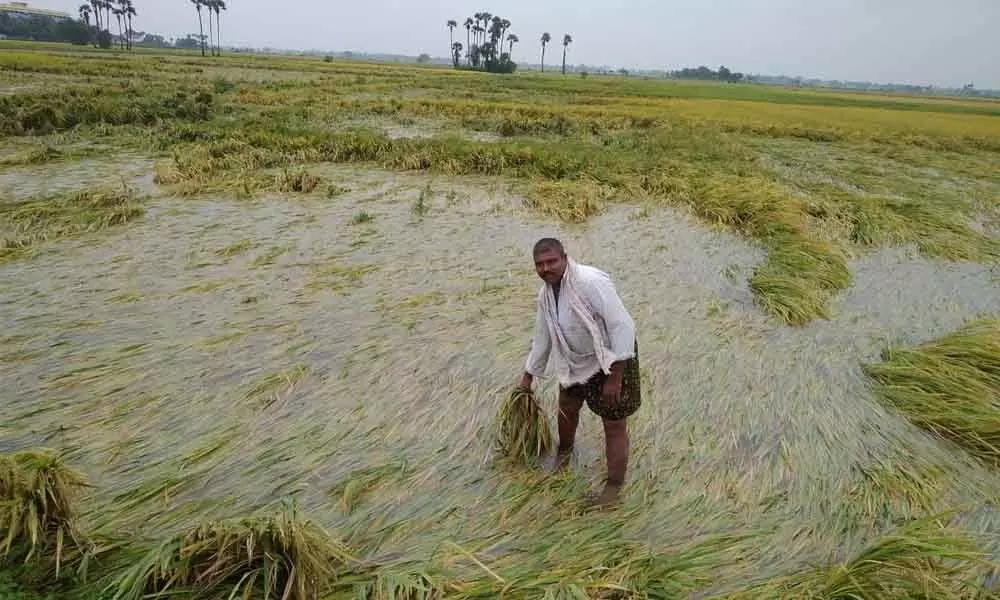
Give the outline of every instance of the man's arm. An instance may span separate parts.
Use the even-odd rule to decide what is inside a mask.
[[[612,281],[605,276],[595,277],[589,293],[592,305],[605,324],[613,362],[610,367],[610,373],[603,387],[602,392],[605,402],[613,406],[621,399],[625,362],[635,355],[635,324],[620,298]]]
[[[543,375],[551,349],[551,339],[539,304],[536,314],[536,320],[531,347],[525,365],[525,372],[520,386],[529,390],[534,377]]]
[[[624,305],[612,281],[604,277],[594,277],[593,285],[588,286],[590,299],[594,308],[605,323],[611,353],[614,361],[611,369],[613,374],[621,375],[624,368],[624,362],[634,356],[636,330],[634,321]]]

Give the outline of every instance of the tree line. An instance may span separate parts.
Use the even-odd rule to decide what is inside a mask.
[[[703,80],[717,80],[729,83],[734,83],[746,81],[747,77],[742,73],[738,72],[733,72],[725,66],[721,66],[715,71],[705,66],[700,66],[697,68],[686,68],[669,72],[670,77],[678,79]]]
[[[510,32],[511,22],[503,17],[486,12],[478,12],[464,21],[464,27],[467,32],[467,40],[465,45],[454,40],[454,31],[458,26],[457,20],[447,20],[446,25],[450,34],[450,55],[455,69],[464,68],[499,73],[511,73],[518,67],[511,59],[514,44],[519,43],[521,39],[515,34]],[[544,32],[541,37],[541,67],[544,72],[546,46],[553,40],[549,32]],[[572,35],[565,34],[563,38],[562,74],[566,73],[566,56],[569,45],[573,42]],[[465,49],[465,63],[462,65],[462,53]]]
[[[83,4],[78,9],[81,21],[86,24],[88,30],[95,33],[92,42],[96,48],[111,48],[114,40],[111,32],[112,16],[117,23],[118,35],[118,42],[121,49],[133,49],[134,36],[133,21],[137,14],[133,0],[92,0]],[[92,16],[94,20],[94,26],[90,25]]]

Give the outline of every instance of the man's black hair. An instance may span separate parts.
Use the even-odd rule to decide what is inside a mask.
[[[557,251],[561,256],[565,256],[565,251],[563,245],[558,239],[552,238],[543,238],[538,240],[534,246],[533,255],[537,256],[541,253],[547,251]]]

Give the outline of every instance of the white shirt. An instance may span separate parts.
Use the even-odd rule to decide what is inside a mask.
[[[626,360],[634,356],[635,346],[635,324],[620,298],[613,283],[606,273],[590,266],[578,264],[579,289],[595,312],[595,320],[603,329],[615,362]],[[600,371],[601,367],[594,351],[594,341],[583,323],[571,308],[567,300],[560,297],[557,304],[558,326],[572,351],[590,357],[584,363],[585,372],[573,374],[574,378],[581,377],[587,379]],[[543,376],[552,347],[545,321],[546,316],[540,307],[537,311],[534,335],[525,368],[526,372],[536,377]],[[538,294],[554,293],[546,282]]]

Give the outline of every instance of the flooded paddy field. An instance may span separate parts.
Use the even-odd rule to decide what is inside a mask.
[[[705,125],[725,110],[658,99],[659,87],[620,80],[620,90],[640,95],[635,114],[535,113],[516,104],[517,85],[554,104],[560,92],[598,99],[615,92],[606,82],[567,82],[556,77],[458,78],[452,72],[287,60],[266,77],[256,58],[203,61],[228,84],[206,82],[215,96],[206,119],[166,115],[138,124],[75,123],[70,133],[11,131],[0,143],[9,161],[0,168],[3,236],[10,251],[0,262],[0,452],[55,448],[92,484],[78,499],[80,529],[91,535],[159,541],[207,520],[249,515],[287,498],[371,568],[371,581],[429,582],[444,597],[649,597],[837,597],[837,564],[869,586],[867,598],[889,598],[910,586],[933,586],[941,598],[972,598],[990,578],[1000,524],[991,507],[1000,489],[995,463],[883,401],[862,365],[881,363],[887,348],[912,348],[941,339],[977,319],[1000,320],[996,217],[1000,191],[997,116],[979,115],[983,137],[927,129],[920,140],[883,139],[887,109],[873,107],[871,130],[816,113],[762,132],[733,123]],[[632,456],[622,508],[606,514],[587,511],[581,497],[605,475],[600,420],[585,411],[571,473],[557,476],[507,465],[493,453],[493,420],[504,396],[518,380],[529,347],[538,284],[529,251],[539,236],[562,238],[572,257],[610,272],[638,327],[644,404],[630,424]],[[351,89],[317,83],[326,93],[382,93],[386,100],[325,104],[289,70],[350,83]],[[507,98],[475,107],[426,98],[469,90]],[[203,80],[166,57],[161,78],[197,87]],[[885,587],[876,586],[863,558],[881,548]],[[376,598],[378,588],[343,585],[326,592]],[[554,424],[556,389],[545,379],[539,391]],[[956,550],[940,531],[970,536],[976,550]],[[663,135],[657,164],[640,163],[653,137]],[[82,154],[89,136],[118,151]],[[838,131],[839,141],[810,141],[802,132]],[[392,92],[429,77],[422,95]],[[389,134],[357,129],[358,118],[376,121]],[[955,571],[932,560],[950,552],[959,560]],[[300,106],[270,112],[270,96]],[[129,63],[141,74],[153,58],[139,55]],[[919,522],[953,508],[959,516]],[[434,128],[418,127],[433,110]],[[117,190],[111,200],[93,190]]]

